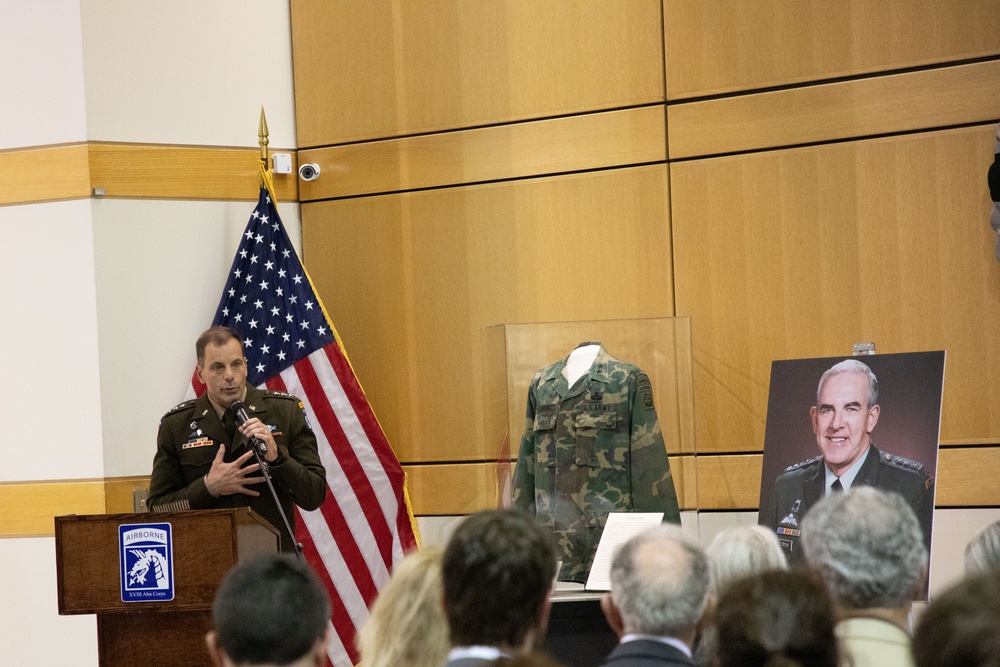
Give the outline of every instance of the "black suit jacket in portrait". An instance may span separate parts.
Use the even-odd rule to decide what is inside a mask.
[[[823,497],[825,490],[825,463],[821,456],[789,467],[776,479],[773,505],[768,512],[761,515],[761,522],[776,530],[782,546],[791,562],[799,562],[802,557],[799,545],[801,523],[810,509]],[[934,499],[934,479],[920,463],[881,451],[870,443],[867,457],[853,482],[853,486],[870,486],[900,494],[912,508],[920,523],[925,543],[929,551]]]
[[[675,647],[655,640],[638,639],[616,645],[601,667],[694,667],[693,661]]]

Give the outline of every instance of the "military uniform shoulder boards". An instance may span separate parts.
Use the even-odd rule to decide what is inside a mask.
[[[791,465],[790,465],[784,469],[784,472],[787,472],[798,469],[818,461],[823,457],[821,456],[817,456]]]
[[[192,407],[195,403],[195,399],[190,399],[192,400],[185,401],[175,406],[168,411],[163,417],[166,417],[182,410]]]
[[[267,398],[275,398],[299,401],[296,397],[288,393],[277,391],[271,391],[269,390],[264,392],[264,396]]]
[[[888,464],[901,469],[917,472],[925,472],[924,466],[919,462],[906,458],[883,452],[881,456],[882,461]]]

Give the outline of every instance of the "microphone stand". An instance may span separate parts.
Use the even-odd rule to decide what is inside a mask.
[[[287,533],[290,537],[295,551],[296,557],[300,560],[304,559],[302,549],[302,545],[296,541],[295,535],[288,518],[279,499],[271,479],[270,467],[264,456],[266,453],[266,444],[257,438],[245,436],[249,448],[253,451],[261,472],[266,482],[273,500],[285,527]]]

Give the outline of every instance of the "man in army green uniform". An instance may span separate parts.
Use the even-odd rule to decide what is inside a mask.
[[[294,530],[294,503],[306,510],[315,510],[322,503],[326,490],[325,471],[318,454],[316,437],[306,419],[302,403],[289,394],[260,390],[247,384],[247,369],[241,340],[235,332],[225,327],[212,327],[201,335],[196,344],[198,378],[207,386],[202,397],[177,405],[161,419],[147,505],[154,510],[230,508],[249,506],[279,530],[282,551],[294,550],[294,540],[285,533],[284,524],[247,441],[252,437],[262,441],[268,448],[264,457],[281,504]],[[240,426],[230,407],[237,400],[245,403],[249,419]]]
[[[542,524],[552,530],[562,561],[559,580],[585,582],[609,512],[663,512],[666,521],[680,523],[677,499],[663,438],[655,410],[649,377],[634,365],[611,357],[599,343],[583,343],[568,358],[538,371],[530,384],[525,426],[514,476],[513,503],[516,508],[534,514]],[[574,382],[567,379],[567,362],[579,351],[589,348],[597,353],[587,373]]]
[[[920,463],[880,451],[870,439],[880,414],[877,378],[867,365],[854,358],[835,364],[822,375],[817,390],[816,405],[810,409],[813,429],[822,455],[788,467],[775,481],[774,506],[760,514],[760,522],[776,531],[783,549],[792,561],[800,561],[801,522],[811,507],[826,495],[855,486],[872,486],[900,494],[912,508],[920,522],[926,547],[929,551],[934,497],[933,478]]]

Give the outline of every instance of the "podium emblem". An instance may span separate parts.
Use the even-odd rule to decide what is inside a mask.
[[[119,526],[119,551],[121,571],[121,598],[123,602],[166,602],[174,599],[173,559],[171,523],[155,523],[153,524],[132,524]]]

